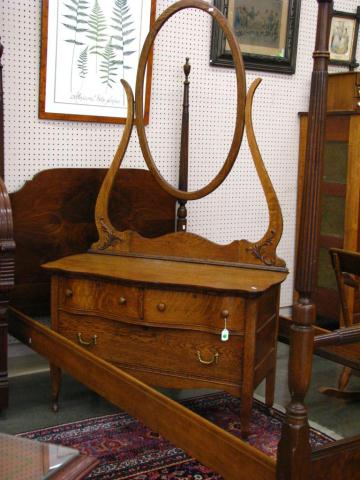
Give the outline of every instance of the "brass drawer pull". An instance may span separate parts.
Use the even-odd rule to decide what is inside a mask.
[[[73,296],[73,291],[70,289],[66,289],[65,292],[65,297],[70,298]]]
[[[166,307],[167,306],[163,303],[159,303],[157,306],[158,311],[163,312],[165,311]]]
[[[121,305],[125,305],[127,302],[126,298],[124,297],[120,297],[119,300],[118,304],[119,303]]]
[[[97,343],[97,335],[94,335],[90,341],[87,341],[83,340],[82,335],[81,333],[77,333],[77,337],[78,341],[79,344],[85,346],[96,345]]]
[[[216,350],[211,360],[203,360],[201,357],[201,353],[198,349],[197,351],[197,356],[200,363],[205,365],[209,365],[214,364],[212,363],[218,364],[219,354]]]

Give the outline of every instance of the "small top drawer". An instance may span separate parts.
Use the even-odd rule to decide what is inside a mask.
[[[87,312],[99,312],[106,315],[124,316],[136,319],[140,317],[140,294],[139,289],[132,287],[128,287],[107,281],[60,277],[59,282],[59,286],[58,303],[61,308],[77,310],[81,310]]]
[[[233,332],[242,333],[244,328],[245,304],[245,300],[240,297],[223,296],[206,294],[184,292],[164,290],[149,289],[144,292],[144,321],[151,323],[158,323],[162,325],[173,326],[179,328],[188,328],[194,330],[200,330],[217,333],[224,328],[226,319],[226,327]]]

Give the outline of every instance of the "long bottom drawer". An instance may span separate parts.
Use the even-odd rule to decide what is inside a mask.
[[[240,384],[242,379],[243,338],[239,336],[231,336],[227,342],[221,342],[220,336],[203,332],[138,326],[101,319],[97,317],[72,314],[62,311],[59,315],[58,327],[59,333],[71,340],[81,344],[88,343],[84,347],[108,361],[125,366],[144,367],[147,371],[176,373],[194,378],[202,378],[208,380],[222,380]]]

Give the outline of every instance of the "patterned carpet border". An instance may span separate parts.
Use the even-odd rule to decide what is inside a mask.
[[[134,418],[123,412],[55,426],[24,433],[20,436],[79,449],[80,453],[99,457],[100,463],[86,479],[91,480],[122,480],[130,478],[137,480],[185,480],[189,479],[202,480],[210,479],[217,480],[222,478],[195,460],[190,458],[180,449],[175,447],[162,437],[145,426]],[[240,400],[225,393],[220,392],[186,400],[181,403],[188,408],[240,438],[241,431],[239,417]],[[251,432],[248,443],[271,457],[275,457],[284,414],[273,409],[271,415],[263,403],[255,399],[251,422]],[[313,448],[321,446],[335,439],[311,428],[310,439]]]

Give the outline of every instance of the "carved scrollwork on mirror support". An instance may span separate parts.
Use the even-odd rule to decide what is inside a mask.
[[[115,243],[124,241],[120,234],[113,230],[109,225],[105,223],[104,217],[100,217],[98,220],[102,228],[102,232],[104,233],[105,239],[102,239],[102,242],[96,247],[100,250],[105,250],[109,247],[114,245]],[[110,223],[109,221],[108,219],[108,223]]]
[[[101,188],[95,210],[99,239],[91,248],[91,252],[126,255],[132,255],[161,258],[184,259],[202,262],[219,262],[239,266],[251,266],[257,268],[286,270],[285,262],[276,256],[276,249],[282,234],[282,218],[280,206],[275,192],[266,170],[256,141],[252,123],[252,113],[253,96],[261,80],[256,80],[252,85],[247,95],[244,94],[245,76],[241,54],[238,44],[225,18],[217,9],[200,0],[180,0],[162,13],[150,31],[146,40],[141,54],[137,78],[135,102],[129,85],[122,80],[128,98],[128,117],[123,135],[112,164]],[[209,13],[226,33],[234,57],[237,85],[237,115],[233,141],[223,167],[214,179],[202,189],[195,191],[178,190],[166,182],[158,171],[151,155],[145,134],[142,115],[143,91],[143,83],[147,57],[157,34],[166,21],[177,12],[186,8],[197,8]],[[221,184],[229,173],[237,157],[242,139],[245,124],[251,152],[267,203],[269,212],[269,226],[266,233],[258,243],[252,243],[246,240],[236,240],[227,245],[219,245],[193,233],[180,231],[154,238],[145,238],[136,232],[130,230],[119,232],[112,225],[108,215],[109,197],[115,176],[120,166],[128,144],[134,122],[134,109],[136,114],[136,125],[143,155],[149,169],[155,179],[166,192],[178,200],[186,201],[202,198],[210,193]]]
[[[111,224],[108,213],[109,205],[109,199],[116,175],[120,167],[128,146],[132,131],[134,122],[134,98],[132,90],[129,84],[124,80],[120,80],[123,86],[127,97],[127,117],[121,140],[115,154],[111,165],[103,181],[97,200],[95,210],[95,221],[99,239],[92,247],[92,249],[99,250],[105,250],[116,243],[124,240],[124,234],[121,232],[117,232]]]
[[[264,164],[256,139],[253,126],[252,115],[253,101],[254,95],[262,80],[258,77],[251,85],[247,97],[245,115],[246,132],[250,150],[257,173],[261,183],[268,207],[269,217],[269,223],[268,228],[262,239],[254,244],[249,244],[246,248],[254,257],[266,265],[271,266],[285,266],[285,262],[276,256],[276,249],[282,235],[283,229],[283,222],[281,208],[275,191]]]

